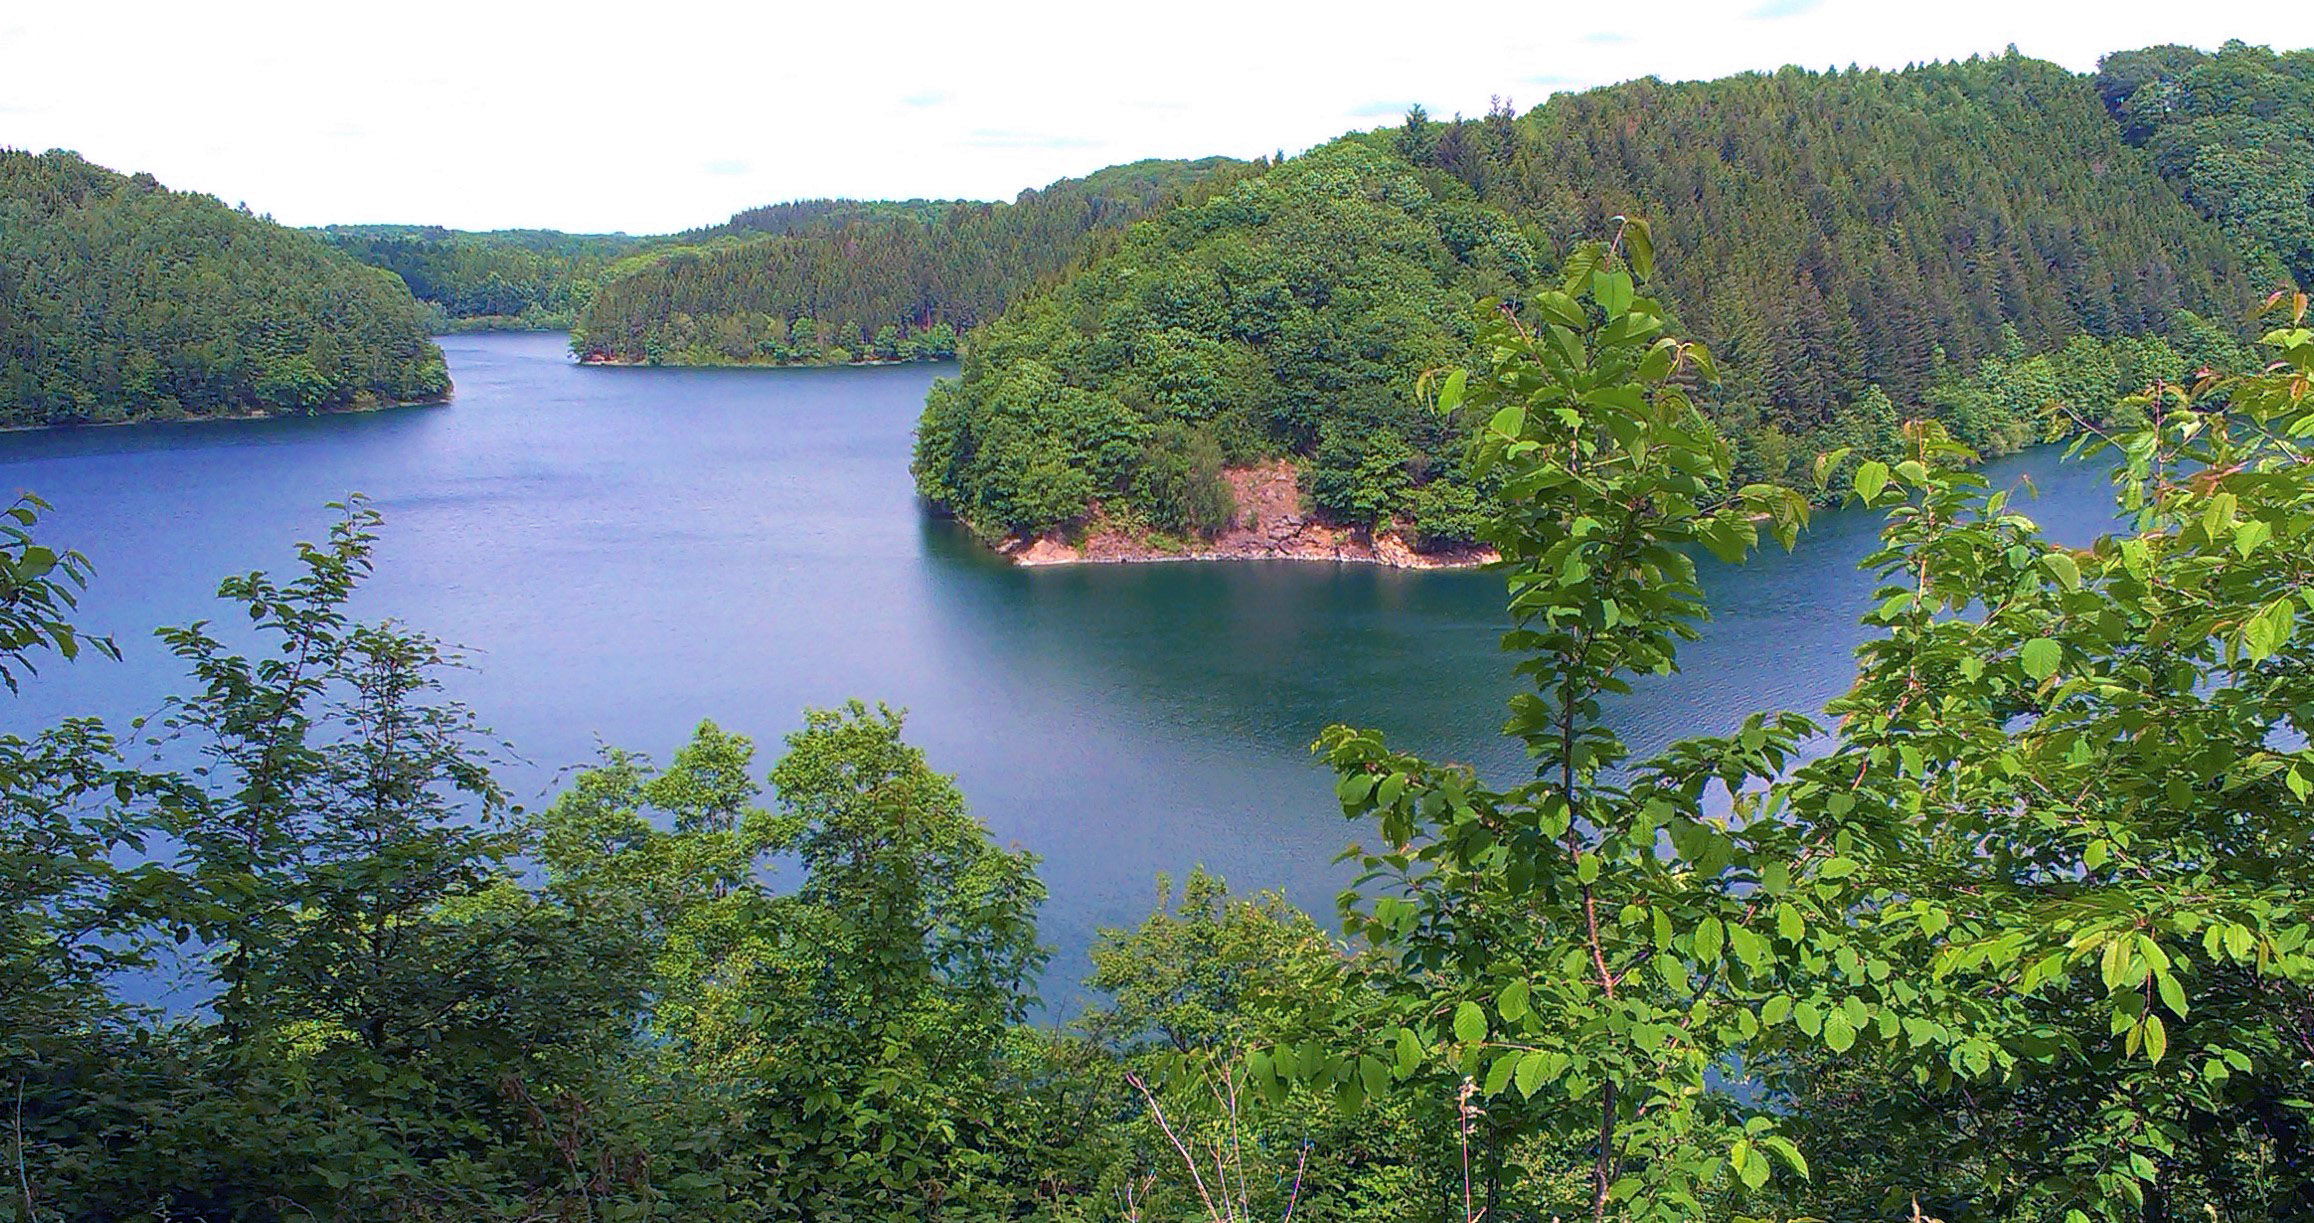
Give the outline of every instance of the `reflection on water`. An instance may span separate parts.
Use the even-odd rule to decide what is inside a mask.
[[[379,571],[360,610],[402,619],[464,646],[473,666],[453,687],[527,757],[508,777],[527,803],[549,794],[555,774],[609,742],[666,757],[702,717],[756,736],[769,754],[803,708],[855,696],[909,707],[911,735],[959,784],[998,837],[1038,852],[1051,894],[1043,929],[1058,953],[1048,997],[1065,1008],[1095,927],[1134,921],[1150,907],[1153,874],[1204,863],[1242,886],[1279,886],[1324,913],[1341,876],[1329,861],[1350,835],[1307,745],[1331,721],[1378,726],[1404,746],[1514,776],[1520,755],[1497,735],[1511,683],[1494,645],[1503,625],[1498,577],[1284,562],[1013,569],[918,507],[906,472],[910,433],[934,367],[792,371],[644,371],[577,368],[554,335],[446,339],[459,397],[449,406],[307,420],[207,423],[0,436],[0,492],[33,489],[57,505],[49,537],[85,550],[99,567],[83,621],[122,638],[124,662],[50,666],[0,713],[9,729],[28,730],[71,712],[123,718],[151,710],[180,677],[144,628],[215,615],[214,582],[228,572],[288,567],[291,542],[326,530],[325,502],[361,490],[387,514]],[[1644,684],[1622,704],[1634,748],[1726,728],[1755,707],[1812,710],[1845,685],[1871,578],[1856,571],[1877,524],[1858,514],[1822,516],[1797,551],[1705,570],[1716,619],[1683,655],[1684,674]],[[1993,466],[2000,483],[2029,473],[2045,495],[2027,506],[2062,538],[2083,542],[2106,516],[2103,480],[2042,453]]]

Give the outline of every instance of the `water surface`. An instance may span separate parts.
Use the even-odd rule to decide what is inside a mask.
[[[1510,775],[1520,759],[1496,734],[1511,687],[1495,641],[1503,626],[1498,577],[1286,562],[1012,569],[918,506],[907,471],[910,434],[936,366],[825,370],[638,370],[577,367],[552,334],[444,337],[458,396],[448,405],[314,419],[215,422],[0,435],[0,494],[31,489],[56,505],[43,536],[85,551],[99,568],[80,619],[121,639],[123,663],[46,664],[17,702],[0,701],[0,725],[26,731],[78,712],[125,720],[187,685],[146,629],[218,615],[217,578],[257,568],[289,572],[293,542],[325,533],[328,501],[366,492],[387,517],[377,576],[360,600],[362,615],[395,617],[463,646],[473,665],[452,687],[527,758],[506,776],[525,803],[550,796],[556,774],[610,743],[666,758],[701,718],[757,737],[765,768],[802,709],[857,697],[908,708],[910,737],[951,773],[996,837],[1037,852],[1051,893],[1042,928],[1057,952],[1047,1001],[1068,1007],[1094,931],[1147,913],[1156,872],[1208,865],[1241,887],[1281,887],[1323,915],[1341,878],[1329,860],[1352,835],[1307,745],[1335,720],[1380,727],[1404,746]],[[1848,683],[1871,578],[1854,570],[1878,524],[1861,514],[1823,515],[1797,551],[1706,570],[1715,618],[1673,679],[1648,684],[1625,704],[1635,747],[1727,728],[1753,708],[1815,709]],[[2004,485],[2028,474],[2044,495],[2026,510],[2077,543],[2106,520],[2104,480],[2042,451],[1989,470]]]

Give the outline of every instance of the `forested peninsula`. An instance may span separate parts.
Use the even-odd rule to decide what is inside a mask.
[[[59,150],[41,154],[0,148],[0,404],[0,426],[14,427],[324,411],[441,399],[452,389],[441,352],[429,341],[423,313],[399,279],[349,259],[314,236],[226,206],[212,196],[168,190],[148,174],[121,175]]]
[[[1930,415],[1982,455],[2010,452],[2042,435],[2054,406],[2093,422],[2125,389],[2238,360],[2241,339],[2231,322],[2281,265],[2247,230],[2223,222],[2241,207],[2175,190],[2129,117],[2266,107],[2264,84],[2222,93],[2190,82],[2238,61],[2303,72],[2302,60],[2233,46],[2216,58],[2174,50],[2113,57],[2113,73],[2095,78],[2016,54],[1888,72],[1796,70],[1674,85],[1648,79],[1443,124],[1415,111],[1400,128],[1350,135],[1138,226],[1085,272],[1016,306],[965,344],[961,376],[934,389],[918,432],[918,490],[989,540],[1031,560],[1164,558],[1243,541],[1249,523],[1235,502],[1255,471],[1297,470],[1306,520],[1356,537],[1344,554],[1413,564],[1471,555],[1488,490],[1467,464],[1479,420],[1423,407],[1423,372],[1473,358],[1471,324],[1456,303],[1492,296],[1534,326],[1552,321],[1547,268],[1577,244],[1611,237],[1624,214],[1657,218],[1667,273],[1657,287],[1662,310],[1708,345],[1717,365],[1695,387],[1746,478],[1794,484],[1821,451],[1892,455],[1903,418]],[[2197,138],[2233,148],[2240,134]]]

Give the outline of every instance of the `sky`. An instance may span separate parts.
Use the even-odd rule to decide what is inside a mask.
[[[2018,49],[2086,72],[2103,52],[2172,41],[2212,48],[2233,37],[2283,48],[2314,46],[2314,7],[2298,3],[1804,0],[1576,4],[1536,1],[1267,4],[1259,0],[1037,3],[892,0],[816,4],[458,0],[245,2],[0,0],[0,147],[72,149],[96,162],[237,202],[291,224],[387,222],[652,233],[710,225],[747,206],[817,196],[994,198],[1136,158],[1295,153],[1347,131],[1394,123],[1416,102],[1438,117],[1481,114],[1498,94],[1523,111],[1554,94],[1649,75],[1675,80],[1781,67],[1884,66]]]

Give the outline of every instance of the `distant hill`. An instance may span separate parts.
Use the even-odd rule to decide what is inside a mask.
[[[401,280],[361,265],[314,236],[228,207],[211,196],[167,190],[147,174],[120,175],[67,152],[0,151],[0,358],[0,425],[23,426],[194,416],[306,412],[441,397],[451,389],[442,354],[428,339],[423,313]]]
[[[572,327],[605,269],[619,259],[673,239],[623,235],[569,234],[548,230],[458,231],[435,226],[395,225],[337,225],[314,231],[358,261],[396,273],[429,309],[429,324],[438,330],[565,330]]]
[[[579,319],[572,346],[584,359],[675,364],[820,362],[953,355],[956,333],[992,317],[1022,292],[1058,276],[1096,251],[1103,236],[1176,202],[1209,193],[1258,170],[1258,165],[1213,157],[1199,161],[1142,161],[1024,192],[1012,203],[813,201],[751,210],[687,243],[630,260],[611,271]]]
[[[1891,72],[1778,72],[1675,85],[1651,79],[1555,98],[1535,110],[1439,124],[1416,112],[1399,128],[1347,137],[1204,202],[1137,225],[1115,250],[1053,292],[1023,300],[966,344],[961,379],[934,389],[919,433],[919,491],[989,536],[1064,533],[1084,527],[1209,531],[1215,465],[1293,459],[1315,511],[1338,524],[1399,531],[1424,548],[1464,543],[1473,520],[1461,473],[1465,424],[1428,420],[1413,403],[1419,373],[1468,358],[1460,312],[1479,289],[1518,302],[1524,281],[1497,252],[1518,248],[1547,269],[1578,243],[1611,237],[1617,216],[1644,216],[1656,226],[1661,296],[1687,333],[1712,345],[1722,378],[1702,398],[1737,445],[1746,477],[1793,478],[1815,452],[1841,444],[1885,452],[1900,416],[1929,411],[1988,454],[2024,445],[2053,401],[2098,415],[2139,375],[2176,374],[2193,355],[2225,352],[2233,337],[2206,319],[2237,317],[2253,294],[2241,257],[2124,139],[2090,78],[2016,54]]]

